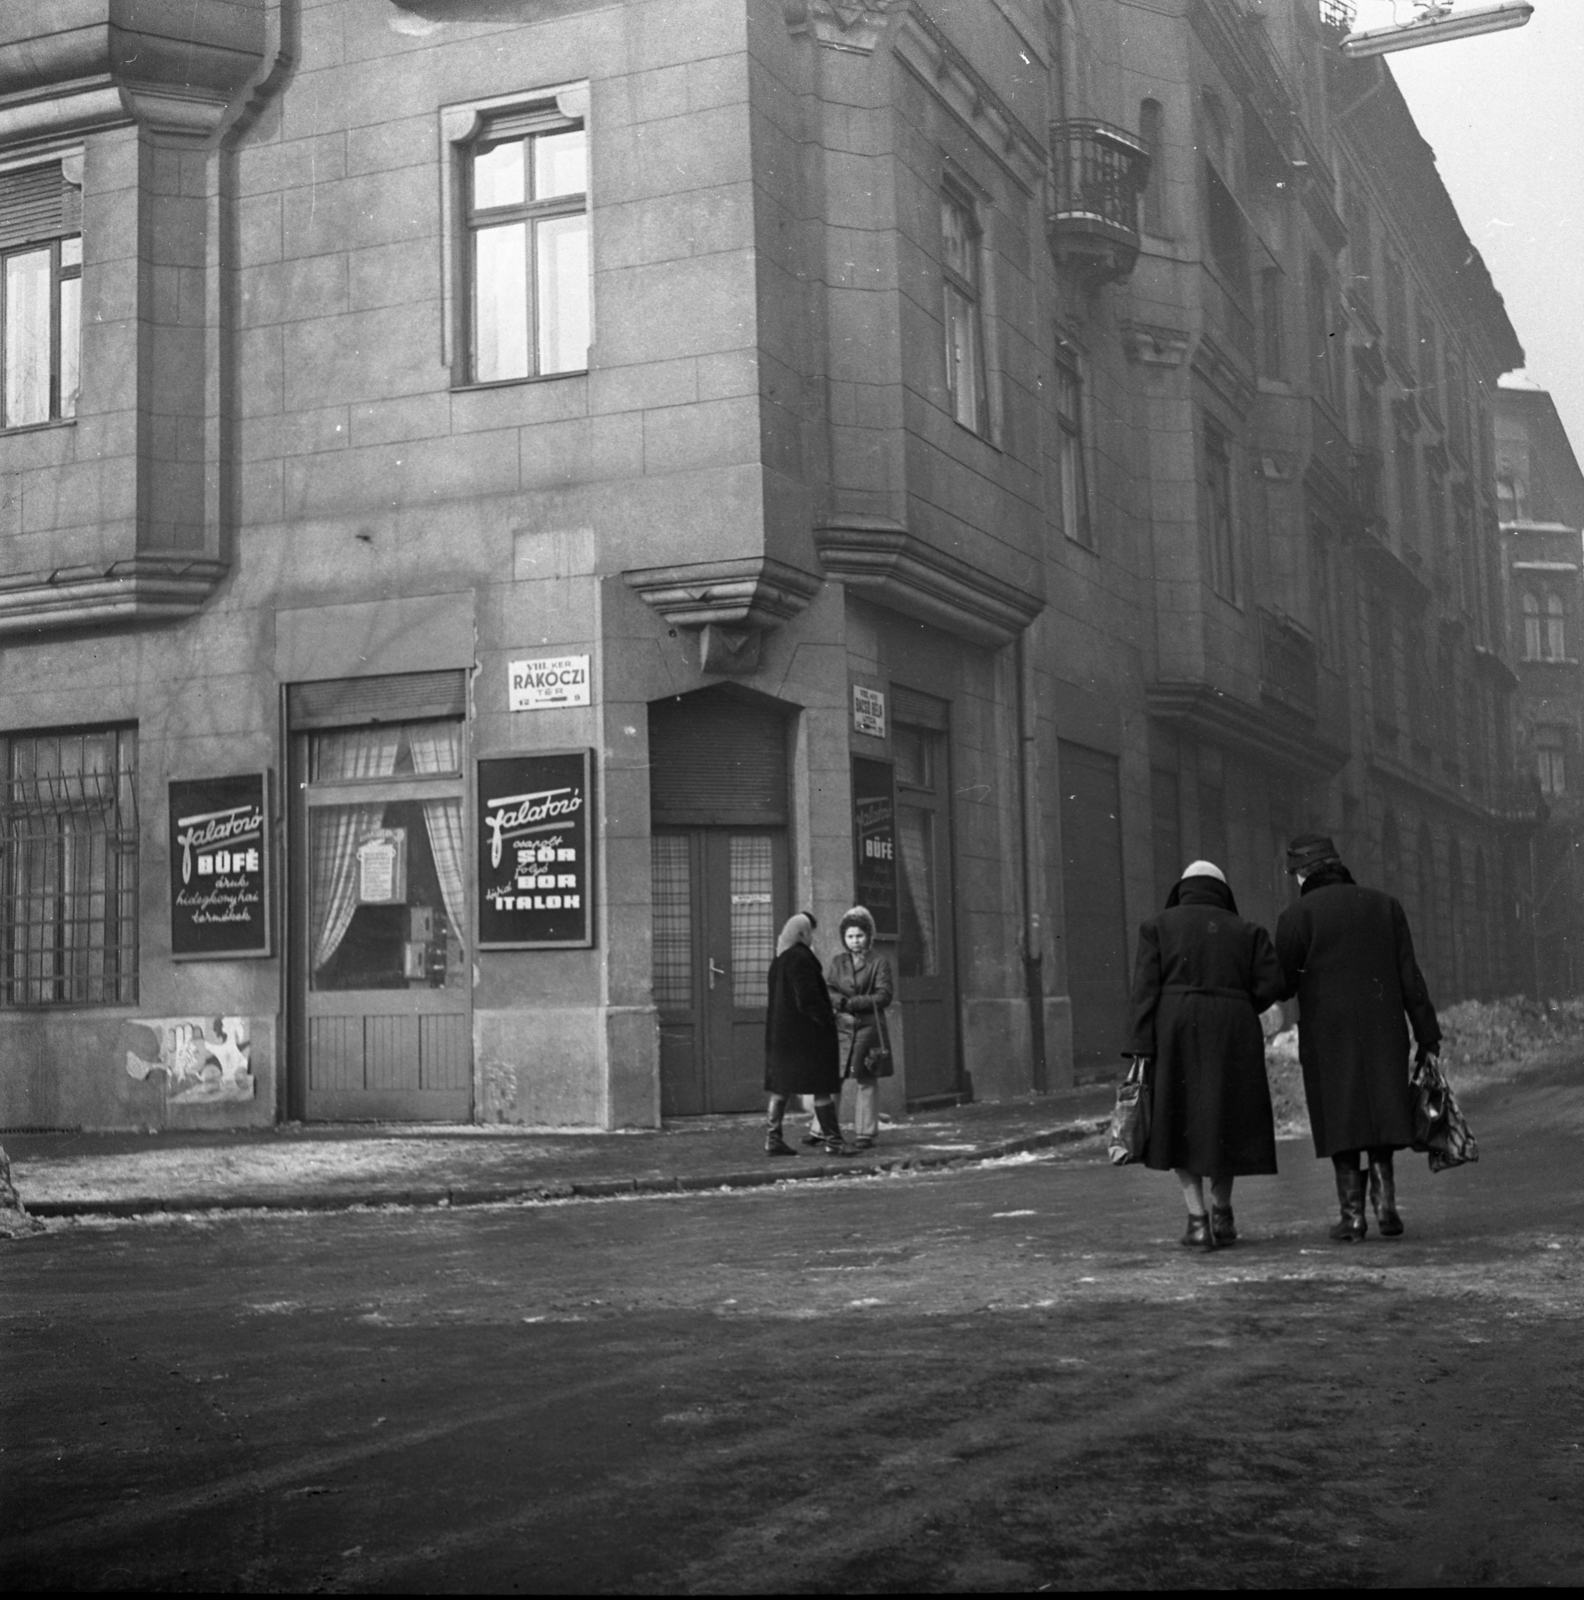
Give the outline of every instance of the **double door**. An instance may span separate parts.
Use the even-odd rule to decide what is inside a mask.
[[[785,829],[700,827],[657,830],[651,840],[653,907],[653,982],[660,1023],[662,1114],[668,1116],[755,1111],[764,1105],[764,1034],[768,975],[778,933],[790,914]]]

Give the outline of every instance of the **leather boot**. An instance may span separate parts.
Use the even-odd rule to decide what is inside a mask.
[[[834,1103],[816,1103],[815,1111],[823,1139],[823,1146],[828,1155],[851,1156],[858,1152],[844,1140]]]
[[[1367,1228],[1364,1211],[1364,1174],[1356,1169],[1335,1169],[1337,1193],[1341,1212],[1340,1221],[1329,1230],[1329,1239],[1338,1242],[1358,1242],[1366,1238]]]
[[[783,1135],[784,1101],[772,1102],[767,1117],[765,1151],[766,1157],[796,1156],[797,1152],[785,1142]]]
[[[1187,1229],[1179,1242],[1185,1248],[1212,1251],[1218,1246],[1209,1215],[1189,1212],[1187,1218]]]
[[[1368,1179],[1369,1198],[1376,1217],[1379,1231],[1383,1237],[1396,1237],[1404,1233],[1404,1226],[1396,1205],[1393,1160],[1388,1152],[1383,1158],[1370,1160]]]
[[[1212,1203],[1210,1210],[1211,1228],[1215,1244],[1219,1247],[1231,1246],[1238,1239],[1233,1210],[1230,1204],[1224,1206]]]

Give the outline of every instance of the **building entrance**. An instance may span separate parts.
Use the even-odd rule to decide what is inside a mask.
[[[471,1111],[471,997],[463,761],[464,723],[459,717],[413,717],[397,721],[291,731],[290,765],[292,1010],[290,1036],[292,1112],[306,1120],[467,1120]],[[328,720],[329,684],[291,692],[299,720]],[[344,716],[368,690],[358,685],[334,708]]]
[[[661,1031],[661,1114],[670,1116],[757,1110],[764,1104],[764,1030],[768,972],[778,931],[791,914],[787,838],[789,707],[730,686],[718,686],[654,703],[649,710],[653,943],[653,989]]]

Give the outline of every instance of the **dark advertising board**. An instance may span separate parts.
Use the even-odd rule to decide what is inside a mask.
[[[593,943],[592,902],[592,764],[590,751],[581,750],[479,760],[478,765],[478,828],[479,946],[499,948],[587,947]]]
[[[271,955],[269,888],[271,873],[267,775],[261,772],[216,778],[170,781],[169,790],[172,955],[176,960],[223,959]]]
[[[875,918],[877,935],[895,937],[898,932],[898,915],[893,768],[892,762],[857,756],[852,758],[852,785],[854,818],[855,883],[857,902],[867,907]]]

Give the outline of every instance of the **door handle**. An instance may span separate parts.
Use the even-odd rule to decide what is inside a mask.
[[[726,970],[718,965],[711,956],[708,960],[709,988],[713,991],[717,978],[722,978],[726,976]]]

